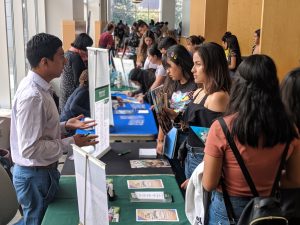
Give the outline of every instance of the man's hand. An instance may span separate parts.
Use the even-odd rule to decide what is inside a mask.
[[[89,135],[87,136],[79,134],[77,134],[73,136],[74,140],[76,145],[80,147],[86,146],[93,145],[97,144],[99,141],[94,140],[99,137],[97,136],[99,135]]]
[[[85,129],[92,127],[96,125],[95,120],[83,121],[79,120],[85,117],[83,116],[85,115],[80,115],[76,117],[70,119],[66,122],[65,127],[68,130]]]

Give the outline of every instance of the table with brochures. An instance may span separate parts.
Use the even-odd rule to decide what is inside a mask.
[[[99,159],[106,164],[106,174],[111,175],[116,175],[120,174],[124,175],[133,174],[173,174],[173,170],[169,167],[163,168],[138,168],[134,169],[130,167],[129,160],[135,160],[139,159],[139,148],[156,148],[156,142],[152,141],[145,142],[130,142],[132,143],[117,142],[111,143],[111,150]],[[62,175],[74,175],[75,173],[74,165],[74,161],[69,159],[68,156],[61,172]],[[127,153],[123,155],[117,155],[123,153]]]
[[[110,138],[113,140],[154,140],[156,137],[158,132],[154,117],[149,104],[145,103],[141,104],[142,103],[137,103],[131,98],[127,97],[123,94],[115,94],[112,96],[117,96],[124,99],[123,105],[115,109],[113,109],[113,113],[114,125],[110,130]]]
[[[124,103],[113,109],[113,114],[114,126],[110,126],[110,141],[130,141],[151,140],[155,140],[158,132],[154,116],[149,104],[145,103],[141,104],[128,97],[124,94],[113,94],[113,96],[117,96],[124,99]],[[87,131],[78,129],[75,133],[81,134],[94,133],[94,130]]]
[[[120,207],[120,217],[118,223],[111,223],[109,224],[130,225],[137,224],[141,225],[146,224],[162,224],[160,225],[169,224],[188,225],[189,223],[185,215],[184,209],[185,203],[175,179],[174,175],[111,175],[107,177],[113,179],[114,188],[116,196],[117,196],[115,201],[110,201],[108,206],[115,206]],[[60,188],[54,201],[49,206],[45,214],[42,225],[74,225],[79,223],[79,221],[75,176],[62,176],[60,180]],[[161,179],[163,183],[164,187],[163,191],[169,192],[172,196],[172,202],[168,203],[130,202],[129,196],[132,191],[128,189],[127,180],[142,180],[145,179]],[[175,222],[136,222],[136,209],[176,209],[179,221]],[[153,189],[149,189],[147,190],[153,191]]]

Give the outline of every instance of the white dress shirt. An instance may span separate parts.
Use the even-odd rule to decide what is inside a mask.
[[[74,138],[72,137],[61,139],[61,134],[64,130],[64,123],[59,123],[59,115],[54,101],[52,95],[51,85],[40,76],[32,71],[29,71],[28,75],[20,83],[14,98],[11,119],[11,133],[10,135],[11,151],[13,162],[21,166],[46,166],[57,161],[65,150],[66,151],[71,149],[70,144],[74,143]]]

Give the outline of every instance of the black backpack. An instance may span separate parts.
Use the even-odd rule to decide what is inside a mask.
[[[256,189],[252,179],[237,148],[233,139],[223,118],[218,118],[219,123],[220,122],[222,129],[229,144],[248,184],[254,197],[253,197],[245,207],[240,217],[238,222],[235,221],[235,217],[232,205],[230,201],[229,196],[223,181],[221,181],[224,200],[229,221],[231,225],[288,225],[288,219],[284,217],[281,207],[280,199],[275,195],[279,188],[279,183],[281,175],[282,170],[284,166],[289,147],[289,143],[287,143],[281,157],[281,162],[277,172],[275,180],[273,184],[271,195],[268,197],[260,197]]]
[[[0,149],[0,163],[6,171],[11,179],[12,179],[11,168],[13,164],[10,158],[10,154],[8,150],[2,149]]]

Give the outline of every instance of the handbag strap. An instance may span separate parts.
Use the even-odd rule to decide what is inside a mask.
[[[230,225],[236,225],[235,216],[234,212],[233,207],[230,200],[229,195],[226,188],[224,183],[224,179],[222,177],[220,181],[222,189],[222,190],[224,201],[225,206],[226,210],[227,216],[229,220]]]
[[[232,149],[234,155],[239,165],[248,184],[253,195],[253,196],[258,197],[259,195],[252,179],[247,168],[246,167],[242,158],[234,141],[223,118],[221,116],[218,120],[221,126],[227,140],[231,149]]]
[[[282,171],[284,167],[286,160],[286,156],[287,158],[288,151],[290,144],[290,142],[287,142],[287,143],[284,150],[282,154],[280,165],[277,172],[274,182],[272,187],[271,196],[275,196],[276,191],[278,190],[280,178],[281,178]]]
[[[249,186],[254,197],[258,197],[259,195],[254,184],[252,179],[247,168],[246,167],[242,158],[231,135],[225,122],[223,118],[221,117],[217,119],[221,125],[222,129],[231,148],[237,160],[245,178]],[[281,176],[282,170],[284,166],[286,159],[290,143],[291,142],[287,142],[284,150],[281,157],[281,161],[272,187],[271,196],[274,196],[277,189],[278,189],[279,183]]]

